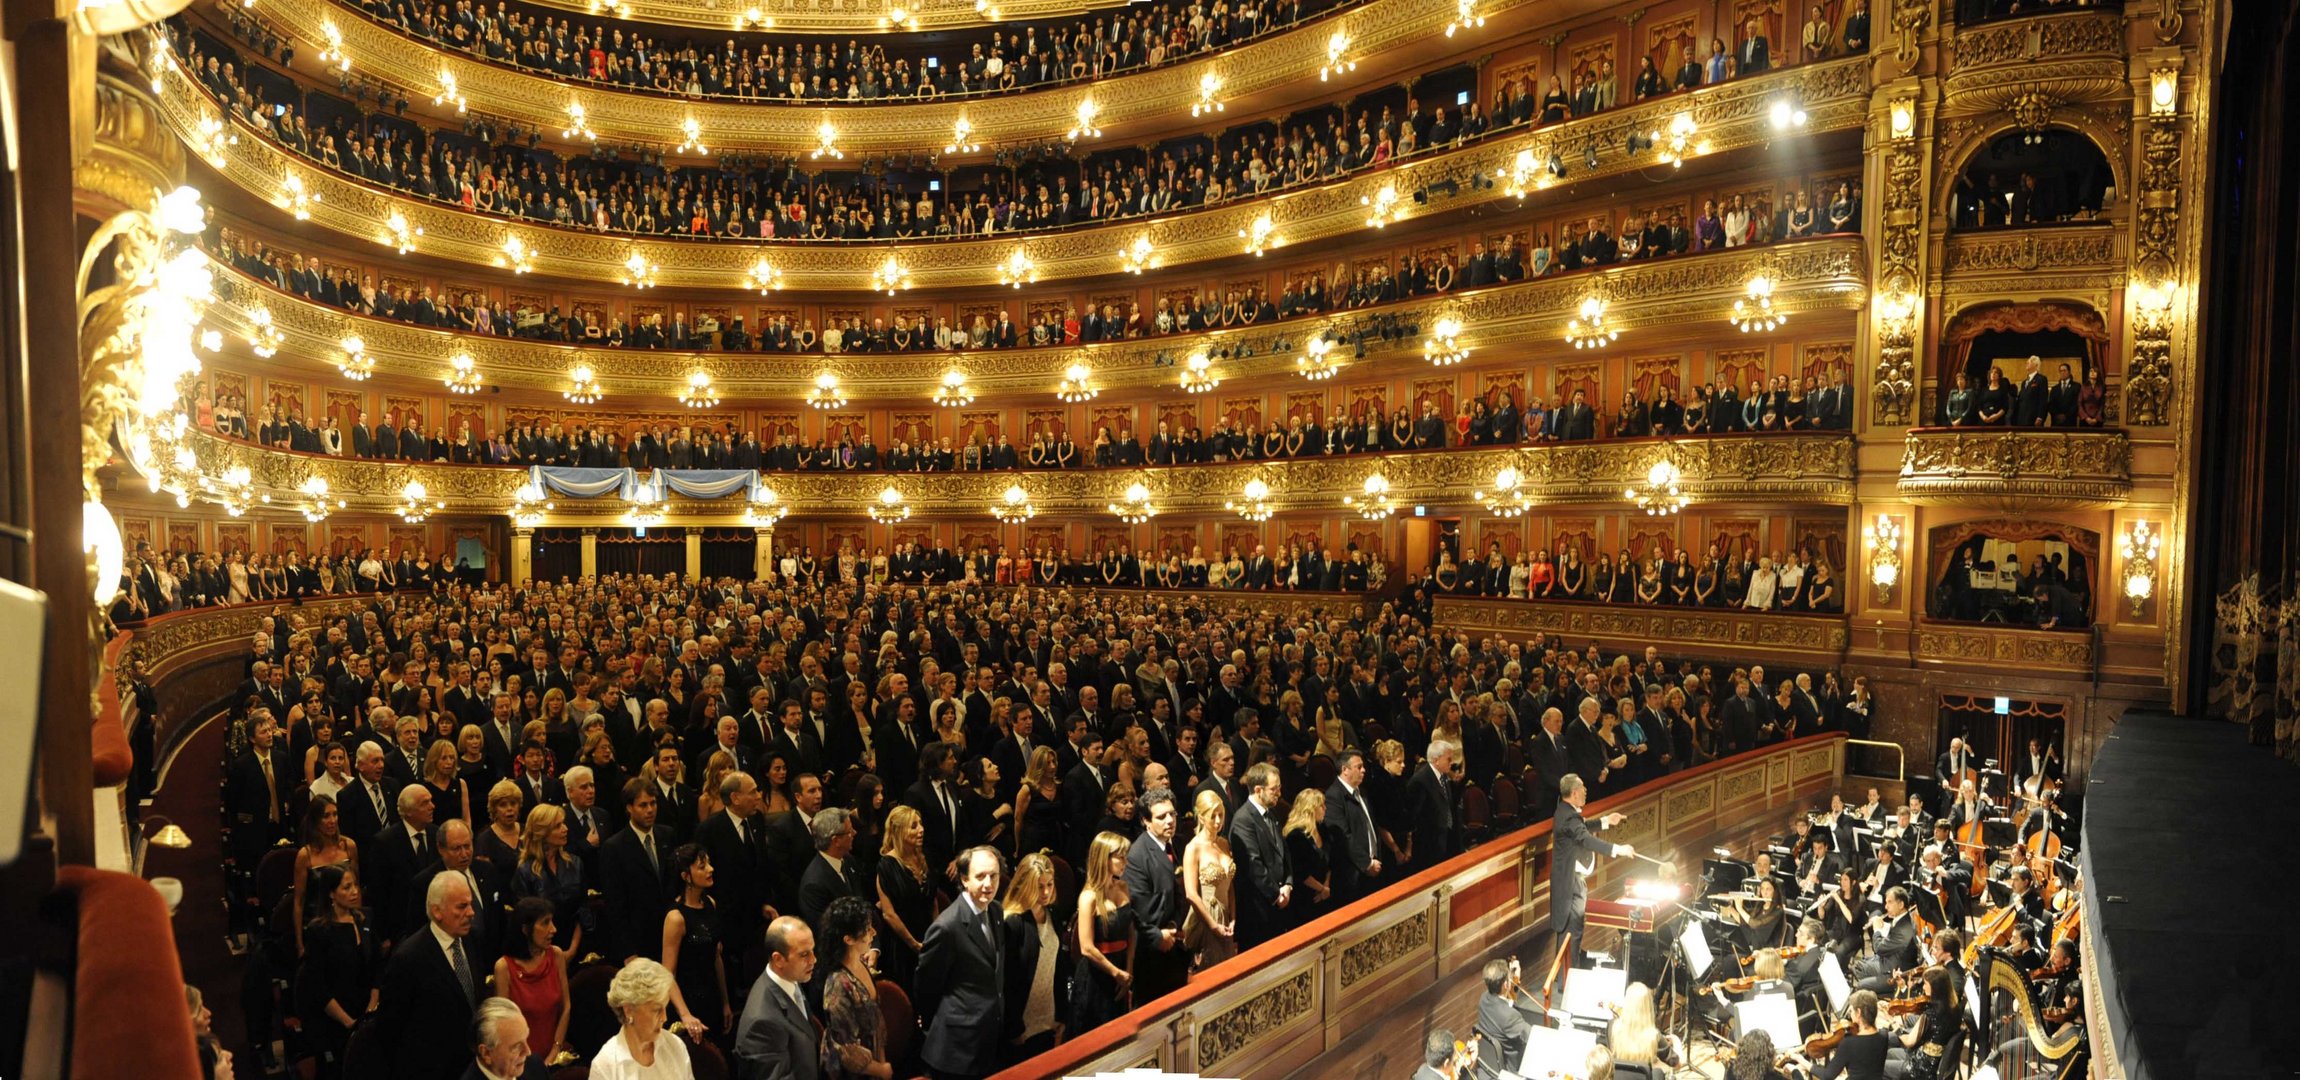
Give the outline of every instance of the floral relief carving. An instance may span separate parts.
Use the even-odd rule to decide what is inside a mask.
[[[1898,484],[1900,495],[1911,502],[2025,508],[2115,505],[2129,497],[2131,486],[2131,445],[2124,431],[2099,429],[2089,430],[1952,429],[1909,432]]]
[[[1315,970],[1305,969],[1291,978],[1239,1004],[1207,1021],[1198,1027],[1196,1065],[1200,1071],[1205,1071],[1261,1039],[1311,1014],[1316,1005]]]
[[[1344,949],[1340,963],[1339,986],[1346,991],[1363,979],[1419,952],[1430,943],[1431,912],[1425,907],[1413,915]]]

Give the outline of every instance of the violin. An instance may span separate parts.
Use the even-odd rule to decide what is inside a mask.
[[[1806,1058],[1814,1060],[1823,1059],[1836,1050],[1853,1030],[1853,1026],[1850,1020],[1840,1020],[1830,1031],[1809,1036],[1803,1044],[1803,1053]]]
[[[1785,961],[1796,958],[1809,950],[1812,946],[1791,946],[1779,948],[1775,950],[1781,959]],[[1755,963],[1756,957],[1752,955],[1740,957],[1740,964],[1745,967]]]
[[[1732,994],[1744,993],[1753,989],[1760,980],[1754,975],[1727,978],[1707,985],[1701,988],[1701,993],[1722,992]]]
[[[1879,1004],[1887,1015],[1898,1017],[1916,1014],[1926,1010],[1930,1004],[1929,996],[1919,995],[1911,997],[1889,999]]]

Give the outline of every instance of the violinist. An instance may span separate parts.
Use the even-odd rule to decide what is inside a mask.
[[[1498,959],[1488,961],[1481,970],[1485,989],[1479,1000],[1473,1035],[1482,1046],[1475,1072],[1482,1080],[1492,1080],[1523,1057],[1529,1031],[1544,1015],[1541,1003],[1523,991],[1521,963],[1514,957],[1506,961]]]
[[[1861,990],[1852,994],[1847,1003],[1846,1012],[1852,1028],[1836,1045],[1825,1062],[1811,1073],[1812,1080],[1837,1080],[1840,1076],[1852,1080],[1883,1080],[1890,1040],[1878,1027],[1879,1000],[1876,992]]]
[[[1896,886],[1886,892],[1883,914],[1872,918],[1870,925],[1870,954],[1855,962],[1853,973],[1861,986],[1882,992],[1890,987],[1892,975],[1917,965],[1918,952],[1914,922],[1910,909],[1909,895],[1905,886]]]
[[[1922,978],[1924,1007],[1905,1019],[1893,1035],[1899,1047],[1889,1047],[1888,1058],[1905,1061],[1905,1080],[1939,1080],[1948,1042],[1958,1023],[1956,990],[1946,969],[1935,967],[1924,970]]]
[[[1609,1029],[1606,1042],[1612,1052],[1613,1076],[1627,1080],[1663,1080],[1684,1063],[1682,1048],[1675,1036],[1663,1036],[1657,1028],[1653,990],[1641,981],[1628,984]]]
[[[1785,962],[1783,978],[1790,983],[1795,995],[1801,999],[1808,995],[1821,993],[1824,987],[1819,973],[1823,954],[1823,928],[1819,920],[1807,919],[1798,924],[1796,945],[1800,952]]]
[[[1776,1066],[1776,1053],[1772,1039],[1765,1031],[1758,1027],[1744,1032],[1731,1051],[1732,1058],[1725,1075],[1728,1080],[1786,1080]]]
[[[1463,1043],[1458,1041],[1450,1030],[1440,1027],[1432,1030],[1425,1039],[1424,1062],[1415,1072],[1413,1080],[1462,1080],[1476,1065],[1478,1053],[1476,1042]]]

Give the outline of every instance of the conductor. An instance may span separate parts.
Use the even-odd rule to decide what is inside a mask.
[[[1569,941],[1576,965],[1587,963],[1582,938],[1587,895],[1585,877],[1595,870],[1597,855],[1628,856],[1635,854],[1630,845],[1609,843],[1598,838],[1580,812],[1587,799],[1586,785],[1577,774],[1566,774],[1559,783],[1560,798],[1553,820],[1553,844],[1551,892],[1551,927],[1563,950]],[[1617,812],[1599,817],[1595,827],[1600,831],[1618,824],[1624,816]]]

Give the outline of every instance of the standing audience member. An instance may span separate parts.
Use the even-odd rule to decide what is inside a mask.
[[[995,1069],[1000,1057],[998,1036],[1003,1026],[1004,957],[998,920],[991,915],[999,887],[1001,864],[995,849],[977,846],[960,855],[960,894],[932,923],[922,944],[916,981],[918,1013],[927,1027],[921,1056],[936,1080],[984,1077]]]
[[[423,897],[429,924],[424,929],[412,933],[395,948],[378,987],[374,1030],[375,1044],[389,1063],[391,1077],[444,1077],[458,1075],[467,1063],[464,1045],[478,998],[478,983],[466,944],[474,917],[474,902],[469,882],[461,873],[440,873],[432,877]]]
[[[1266,760],[1249,767],[1243,779],[1247,794],[1230,829],[1240,881],[1237,946],[1243,952],[1278,934],[1293,898],[1292,876],[1280,823],[1274,819],[1275,806],[1282,797],[1280,772]]]
[[[681,1037],[666,1034],[665,1024],[668,1002],[674,983],[668,971],[655,961],[639,958],[626,963],[615,975],[607,991],[607,1003],[618,1019],[619,1028],[593,1058],[589,1068],[589,1080],[694,1080],[690,1055]]]
[[[1181,987],[1187,980],[1189,955],[1181,939],[1184,901],[1173,842],[1177,824],[1177,811],[1171,790],[1153,789],[1142,798],[1140,806],[1147,826],[1130,846],[1124,871],[1124,885],[1133,913],[1133,926],[1139,936],[1134,977],[1137,1001],[1147,1003]]]
[[[473,1061],[461,1075],[461,1080],[547,1080],[548,1070],[544,1057],[532,1053],[529,1026],[519,1006],[506,997],[491,997],[480,1003],[470,1034]]]
[[[1035,851],[1018,860],[1002,906],[1005,917],[1004,1065],[1012,1066],[1054,1047],[1069,1026],[1069,1002],[1059,988],[1071,982],[1073,958],[1061,941],[1061,925],[1053,911],[1058,889],[1051,856]]]

